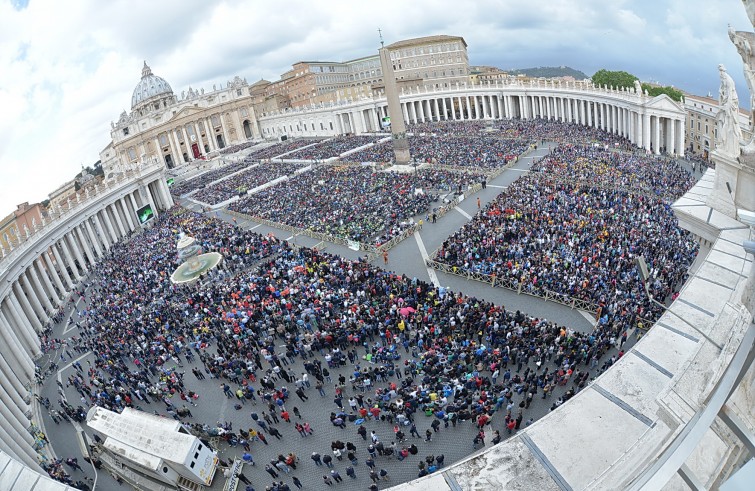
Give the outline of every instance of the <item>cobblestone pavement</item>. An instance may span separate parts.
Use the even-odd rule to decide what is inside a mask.
[[[243,472],[250,480],[255,490],[261,491],[274,480],[264,469],[265,464],[278,456],[292,452],[300,458],[296,469],[289,475],[279,473],[277,481],[282,480],[295,489],[291,476],[296,476],[307,490],[339,488],[353,490],[368,489],[371,482],[366,464],[368,441],[363,440],[357,433],[358,426],[349,421],[344,429],[333,426],[329,420],[330,413],[338,409],[334,401],[334,387],[332,382],[325,387],[326,396],[318,395],[312,376],[312,387],[306,390],[307,401],[301,401],[293,392],[295,383],[285,384],[292,392],[287,407],[292,416],[291,424],[281,421],[273,425],[282,433],[280,441],[265,432],[269,446],[257,441],[250,444],[255,466],[246,465]],[[406,446],[413,443],[419,448],[418,454],[399,462],[395,457],[375,457],[376,470],[386,469],[390,479],[378,483],[381,490],[417,477],[419,463],[428,455],[445,455],[445,467],[475,451],[472,442],[477,430],[475,424],[468,421],[432,433],[432,441],[424,442],[425,431],[434,419],[419,413],[415,417],[416,426],[423,438],[409,437],[409,426],[403,429],[407,436]],[[261,415],[269,409],[261,400],[254,404],[246,400],[239,411],[233,407],[238,401],[224,395],[218,379],[197,380],[191,371],[192,364],[184,362],[185,381],[187,388],[200,394],[196,407],[189,407],[193,415],[185,421],[214,425],[218,422],[231,422],[234,431],[251,428],[259,429],[249,415],[254,411]],[[567,307],[455,277],[439,276],[439,282],[467,294],[486,298],[535,315],[561,319],[562,323],[583,331],[592,328],[585,316]],[[330,444],[336,440],[355,443],[357,450],[356,480],[348,477],[345,470],[350,464],[344,455],[343,461],[334,460],[334,467],[344,479],[330,487],[322,481],[328,468],[316,466],[310,458],[312,452],[332,455]],[[420,242],[409,238],[392,251],[388,268],[424,279],[432,279],[423,262]],[[43,408],[45,428],[58,457],[81,456],[72,426],[65,422],[55,424]],[[461,212],[452,212],[439,220],[435,228],[426,225],[421,234],[433,248],[468,219],[463,214],[473,214],[476,204],[469,200],[462,203]],[[573,385],[569,383],[544,400],[539,393],[529,408],[524,410],[522,428],[529,419],[536,420],[547,413],[558,397]],[[480,195],[484,202],[491,200],[508,184],[525,172],[532,158],[491,182]],[[373,429],[386,447],[395,441],[392,423],[368,420],[364,423],[368,436]],[[493,430],[499,430],[503,439],[508,436],[503,421],[506,411],[505,406],[493,416],[491,424],[485,428],[487,438],[484,446],[490,446]],[[78,329],[65,326],[69,313],[74,324],[79,316],[70,306],[63,322],[54,328],[55,337],[65,338],[76,334]],[[60,359],[61,351],[48,355],[58,363],[63,382],[72,373],[71,358]],[[57,402],[56,373],[48,378],[41,391],[41,396]],[[123,489],[111,478],[101,471],[96,489],[104,491]],[[229,446],[221,441],[219,451],[222,458],[228,460],[241,455],[244,448]],[[295,421],[310,422],[315,434],[302,438],[294,428]],[[303,237],[291,238],[290,233],[278,231],[278,236],[312,247],[314,240]],[[336,367],[331,373],[334,381],[342,374],[348,379],[355,366]],[[141,409],[166,415],[164,403],[141,404]],[[300,376],[303,371],[302,360],[298,359],[286,368],[293,376]],[[92,359],[92,354],[81,355],[69,349],[69,353],[86,368]],[[329,245],[327,251],[349,257],[357,257],[355,252]],[[81,397],[71,387],[65,390],[66,397],[75,406]],[[74,480],[85,476],[92,477],[92,469],[85,467],[83,471],[73,471]],[[263,233],[270,231],[251,221],[239,224]],[[344,401],[345,411],[349,412],[348,398],[355,392],[347,382]],[[515,395],[512,413],[516,415],[525,394]],[[411,354],[401,350],[402,361],[411,358]],[[301,412],[301,420],[292,414],[295,407]],[[77,300],[77,309],[82,310],[86,304]],[[524,365],[520,372],[537,367]],[[182,407],[182,401],[176,397],[175,405]],[[365,351],[360,347],[357,351],[361,358]]]

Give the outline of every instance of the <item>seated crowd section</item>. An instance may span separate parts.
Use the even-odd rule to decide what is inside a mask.
[[[350,136],[339,136],[334,138],[310,147],[290,153],[285,156],[286,159],[300,160],[324,160],[337,157],[344,153],[354,149],[371,143],[375,143],[386,136],[379,137],[377,136],[355,135]]]
[[[238,195],[242,195],[251,190],[281,177],[294,174],[295,171],[303,167],[303,164],[297,163],[274,162],[264,161],[255,166],[209,186],[205,186],[192,196],[192,199],[206,204],[213,205],[220,203]]]
[[[449,237],[436,252],[434,259],[460,273],[473,272],[496,278],[511,287],[542,296],[553,294],[588,301],[601,313],[601,322],[615,322],[623,328],[635,327],[639,319],[645,319],[647,328],[660,315],[660,309],[648,301],[635,264],[635,256],[644,256],[653,277],[649,287],[654,298],[663,301],[675,294],[675,288],[687,279],[687,270],[695,259],[698,247],[689,234],[679,228],[670,204],[694,184],[694,179],[673,160],[636,153],[610,151],[602,147],[562,144],[533,166],[530,173],[516,181],[461,229]]]
[[[322,233],[349,240],[378,245],[398,235],[411,224],[411,219],[418,216],[424,217],[430,210],[434,199],[432,195],[440,190],[452,190],[480,180],[481,175],[427,168],[412,172],[376,171],[369,166],[349,165],[342,164],[320,166],[310,171],[299,174],[281,183],[248,196],[230,205],[228,209],[250,216]]]

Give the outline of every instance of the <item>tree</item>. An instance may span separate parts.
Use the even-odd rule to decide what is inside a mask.
[[[643,91],[647,91],[650,96],[654,97],[661,94],[665,94],[677,102],[681,102],[684,94],[680,91],[670,86],[659,87],[657,86],[652,86],[648,84],[642,84]]]
[[[624,71],[609,71],[605,69],[601,69],[592,76],[592,80],[594,84],[601,87],[605,86],[617,88],[618,87],[630,88],[634,87],[634,81],[639,79],[634,75]]]

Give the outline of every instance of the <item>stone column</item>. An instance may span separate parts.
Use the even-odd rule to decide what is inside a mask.
[[[175,159],[175,165],[177,166],[185,163],[182,154],[182,149],[175,130],[176,129],[172,128],[168,130],[168,139],[172,141],[177,153],[176,152]]]
[[[592,106],[590,101],[586,101],[585,103],[587,107],[587,126],[591,127],[593,126],[592,115]]]
[[[134,214],[126,200],[126,195],[118,199],[121,208],[123,211],[126,223],[130,231],[134,231],[138,229],[136,225],[135,222]]]
[[[102,243],[107,251],[109,251],[111,246],[111,239],[107,235],[101,221],[98,213],[95,213],[92,217],[94,222],[95,228],[97,232]]]
[[[93,254],[90,245],[86,240],[79,224],[73,228],[75,236],[73,237],[77,238],[80,244],[84,255],[90,266],[94,266],[96,263],[96,259]]]
[[[45,270],[48,280],[53,280],[52,281],[57,289],[56,292],[57,302],[59,306],[61,304],[65,298],[66,289],[61,280],[57,271],[55,270],[54,265],[49,255],[51,253],[47,250],[42,252],[41,257],[44,264]]]
[[[660,154],[660,117],[655,116],[655,124],[653,128],[653,142],[654,154]]]
[[[222,112],[219,116],[221,132],[225,141],[225,145],[227,146],[231,145],[230,140],[224,119]]]
[[[20,378],[24,373],[20,367],[16,370],[11,366],[10,361],[17,363],[14,359],[14,353],[10,351],[12,345],[4,344],[4,350],[0,354],[0,375],[2,375],[2,386],[7,388],[8,395],[13,399],[13,406],[20,408],[24,411],[29,409],[24,399],[28,396],[29,391],[23,386],[31,380],[26,379],[22,382]],[[24,349],[20,346],[13,348],[19,351]],[[5,327],[0,327],[0,332],[4,331]],[[1,326],[3,321],[0,321]]]
[[[18,362],[23,368],[23,372],[17,373],[26,373],[30,380],[34,375],[34,366],[31,358],[41,355],[40,341],[31,324],[22,312],[17,300],[11,291],[5,302],[6,309],[3,313],[7,313],[4,318],[9,329],[3,332],[3,338],[13,340],[7,346],[17,346],[22,349],[14,353]],[[31,368],[27,365],[31,363]]]
[[[69,274],[66,268],[66,265],[61,256],[58,243],[54,243],[50,248],[56,261],[59,271],[66,283],[67,287],[64,291],[66,292],[70,291],[74,289],[75,283]]]
[[[54,286],[48,277],[44,267],[42,264],[42,256],[40,256],[29,265],[29,269],[32,273],[32,281],[36,281],[39,285],[40,290],[43,294],[49,309],[50,315],[54,314],[56,309],[60,306],[60,300]]]
[[[71,252],[78,261],[79,266],[81,269],[81,276],[83,277],[88,271],[84,258],[82,254],[81,249],[77,243],[76,238],[72,230],[64,238],[67,242],[70,247]]]
[[[75,278],[75,282],[78,283],[82,277],[79,272],[78,268],[74,259],[67,241],[64,235],[60,240],[59,244],[67,263]]]
[[[126,231],[116,208],[114,202],[106,207],[113,216],[116,230],[120,233],[119,237],[126,237]],[[153,206],[153,211],[157,209]]]
[[[446,101],[445,97],[441,99],[442,113],[443,117],[442,115],[443,120],[448,120],[448,110]]]
[[[88,237],[91,243],[94,247],[96,254],[99,258],[103,258],[103,252],[101,247],[97,236],[94,232],[91,224],[89,219],[85,219],[83,223]]]
[[[45,320],[49,320],[49,316],[55,313],[56,309],[50,300],[52,293],[48,294],[38,276],[35,267],[34,262],[26,269],[26,280],[28,284],[31,279],[30,286],[37,298],[37,302],[41,298],[42,305],[46,308],[47,314],[44,315]]]
[[[166,142],[169,148],[169,151],[171,155],[172,163],[174,167],[181,164],[181,159],[178,150],[175,146],[170,130],[166,130],[164,133],[166,138]]]
[[[8,377],[9,382],[20,396],[25,397],[28,392],[25,386],[34,376],[34,365],[15,331],[11,326],[2,308],[2,302],[0,302],[0,338],[5,348],[2,354],[0,365],[4,364],[10,368],[10,372],[14,374],[14,377]]]
[[[35,288],[35,285],[30,278],[28,267],[19,277],[18,282],[22,291],[25,295],[27,300],[32,307],[34,312],[41,323],[44,324],[49,320],[49,316],[40,298],[43,294]],[[52,307],[50,303],[50,311]],[[49,298],[47,302],[49,304]]]
[[[23,292],[18,280],[12,285],[13,293],[10,299],[16,303],[14,303],[20,316],[20,322],[24,322],[28,324],[28,328],[30,332],[35,333],[41,331],[44,327],[43,325],[35,313],[28,299]]]
[[[140,186],[139,190],[142,200],[150,205],[153,211],[156,219],[158,215],[156,206],[150,190],[149,186],[145,185],[141,187]]]
[[[129,199],[131,204],[134,211],[135,212],[139,207],[136,200],[133,192],[128,194]],[[136,222],[138,227],[141,227],[141,223],[140,225],[137,220]]]
[[[208,142],[208,146],[211,152],[216,150],[217,148],[216,142],[214,136],[215,134],[209,117],[205,117],[202,121],[204,122],[205,130],[206,137]]]
[[[106,230],[108,233],[108,239],[112,245],[117,243],[120,237],[116,233],[112,220],[107,210],[107,206],[103,206],[99,211],[100,216],[105,225]]]
[[[6,430],[11,428],[18,434],[18,438],[27,442],[30,447],[33,443],[33,438],[27,430],[30,420],[26,417],[25,412],[30,410],[29,405],[10,387],[6,388],[6,383],[0,384],[0,413],[4,420],[4,425]]]
[[[126,219],[126,215],[125,211],[122,206],[121,202],[121,198],[117,198],[112,204],[112,208],[115,215],[120,221],[123,227],[124,232],[124,236],[128,235],[131,230],[128,223]]]
[[[677,151],[675,147],[676,141],[676,137],[675,133],[676,129],[675,127],[676,121],[672,119],[668,119],[668,145],[667,152],[671,155],[676,155]]]
[[[421,98],[417,103],[419,112],[419,118],[421,123],[427,122],[426,121],[424,107],[424,102]]]
[[[167,184],[164,179],[160,178],[158,184],[164,195],[165,201],[167,208],[170,208],[174,206],[174,202],[171,194]],[[379,122],[377,128],[380,129]]]
[[[437,98],[433,98],[432,101],[436,117],[437,117],[437,121],[442,121],[440,120],[445,119],[445,115],[441,115],[438,100]]]
[[[34,378],[35,370],[35,366],[32,357],[34,354],[25,347],[24,334],[23,332],[24,326],[15,322],[11,311],[12,307],[10,303],[10,299],[7,296],[4,301],[0,300],[0,339],[3,339],[7,349],[4,353],[6,362],[13,368],[19,379],[24,384]],[[32,337],[32,341],[39,344],[39,339],[33,331],[29,331]],[[25,391],[20,394],[24,395]]]
[[[676,144],[677,154],[680,157],[684,157],[685,153],[684,142],[684,120],[676,120],[677,127],[676,136],[677,136],[677,140]]]

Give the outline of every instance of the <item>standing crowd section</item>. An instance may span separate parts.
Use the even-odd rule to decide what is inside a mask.
[[[129,406],[179,420],[219,452],[221,468],[227,469],[235,457],[246,463],[243,481],[258,490],[328,489],[332,486],[374,491],[432,473],[484,446],[495,445],[568,400],[624,355],[634,328],[649,327],[660,311],[647,301],[633,258],[643,255],[652,273],[650,291],[659,301],[673,296],[698,248],[677,225],[669,203],[692,185],[692,177],[674,161],[626,151],[627,142],[602,132],[570,124],[536,121],[429,123],[412,127],[415,151],[426,164],[409,172],[377,171],[374,167],[348,163],[321,165],[231,204],[231,211],[360,241],[382,243],[431,209],[435,193],[483,182],[491,171],[538,142],[555,141],[562,143],[441,244],[432,261],[458,274],[474,273],[529,293],[582,299],[596,305],[599,321],[589,333],[380,268],[364,260],[350,260],[249,231],[209,216],[176,207],[163,213],[145,231],[113,246],[71,303],[85,305],[78,321],[67,320],[75,335],[67,339],[43,338],[44,351],[69,354],[71,366],[63,372],[58,401],[48,408],[53,421],[83,421],[88,408],[97,405],[117,412]],[[196,238],[204,251],[217,251],[225,256],[221,266],[190,285],[173,286],[169,277],[179,263],[175,244],[183,232]],[[351,146],[336,138],[308,155],[326,155]],[[379,144],[355,154],[378,163],[385,150]],[[59,464],[49,471],[56,479],[73,482],[70,475]],[[299,149],[297,141],[278,143],[275,152]],[[282,168],[283,163],[262,163],[260,173]]]

